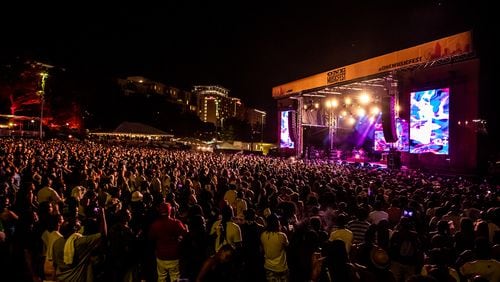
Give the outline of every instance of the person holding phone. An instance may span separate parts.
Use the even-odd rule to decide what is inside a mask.
[[[413,211],[408,209],[404,209],[406,210],[403,210],[403,216],[410,218],[413,217]]]

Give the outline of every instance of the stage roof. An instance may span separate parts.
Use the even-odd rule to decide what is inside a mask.
[[[461,56],[472,53],[472,35],[471,31],[461,33],[443,38],[405,49],[376,57],[335,69],[311,76],[273,87],[272,92],[273,98],[277,99],[291,95],[300,93],[302,91],[343,84],[361,79],[385,74],[410,67],[419,65],[432,64],[438,60],[454,57]]]

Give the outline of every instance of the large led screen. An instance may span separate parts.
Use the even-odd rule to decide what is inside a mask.
[[[294,143],[291,139],[290,134],[290,129],[289,116],[291,115],[291,111],[282,111],[280,117],[280,148],[294,148]]]
[[[411,92],[410,115],[410,153],[414,153],[418,154],[423,153],[444,154],[448,154],[449,148],[449,88],[441,88],[423,91]]]
[[[385,140],[383,130],[382,123],[376,123],[374,130],[374,151],[389,151],[391,147],[399,151],[403,151],[407,152],[409,149],[409,143],[408,122],[402,119],[396,119],[396,127],[398,139],[395,143],[387,143]]]

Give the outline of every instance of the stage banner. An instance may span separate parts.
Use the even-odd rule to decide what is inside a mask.
[[[465,54],[472,52],[472,33],[468,31],[409,48],[391,53],[376,57],[346,66],[280,85],[272,88],[273,99],[307,90],[341,83],[353,80],[399,69],[432,61],[439,59]]]

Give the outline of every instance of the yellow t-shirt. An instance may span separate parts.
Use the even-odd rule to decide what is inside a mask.
[[[348,254],[349,253],[352,245],[353,238],[353,234],[350,230],[344,229],[338,229],[330,233],[329,241],[340,240],[344,242],[346,246],[346,250]]]
[[[288,240],[286,234],[282,232],[272,232],[266,231],[261,234],[261,241],[264,251],[265,259],[264,268],[276,272],[282,272],[288,270],[286,255],[285,247],[288,246]]]
[[[500,281],[500,262],[491,258],[490,260],[478,260],[466,263],[460,268],[460,271],[464,276],[471,277],[475,275],[479,275],[485,278],[489,281]]]
[[[460,278],[457,271],[454,269],[450,267],[448,267],[448,269],[449,275],[453,277],[457,282],[460,281]],[[428,272],[432,269],[432,265],[425,265],[422,267],[421,274],[423,276],[428,276]]]
[[[235,207],[236,197],[237,199],[237,194],[235,190],[227,190],[224,196],[224,200],[226,200],[230,206]]]

